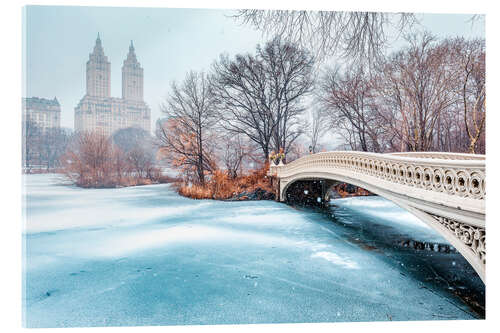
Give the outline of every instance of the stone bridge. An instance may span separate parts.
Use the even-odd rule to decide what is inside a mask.
[[[314,181],[321,180],[330,186],[338,182],[343,182],[358,186],[393,202],[416,216],[435,230],[451,243],[473,267],[485,283],[486,232],[485,227],[485,155],[427,152],[382,154],[362,152],[334,151],[308,155],[285,165],[281,162],[277,165],[271,163],[269,175],[277,180],[277,199],[286,202],[287,190],[296,181]],[[327,200],[328,189],[325,185],[319,200]]]

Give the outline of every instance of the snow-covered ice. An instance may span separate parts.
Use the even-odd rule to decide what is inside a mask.
[[[29,175],[24,177],[25,185],[24,266],[24,324],[29,327],[57,327],[145,325],[272,323],[396,320],[471,319],[477,317],[454,295],[434,290],[404,270],[404,260],[394,260],[383,251],[370,251],[360,243],[359,230],[345,226],[355,220],[374,221],[377,228],[397,229],[399,233],[415,239],[444,242],[433,230],[386,201],[378,197],[337,200],[337,212],[344,223],[335,223],[324,214],[297,210],[283,204],[268,201],[228,202],[189,199],[180,197],[167,184],[114,189],[82,189],[66,184],[58,175]]]

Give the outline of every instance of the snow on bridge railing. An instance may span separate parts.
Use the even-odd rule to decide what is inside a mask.
[[[485,164],[484,155],[470,155],[475,158],[465,158],[465,154],[441,153],[407,153],[385,154],[363,152],[341,151],[327,152],[308,155],[285,165],[271,165],[270,174],[279,178],[292,176],[297,173],[304,172],[318,172],[327,169],[341,169],[372,176],[376,178],[404,185],[471,199],[484,200],[485,196]],[[456,157],[451,159],[452,155]]]
[[[425,158],[440,159],[463,160],[485,160],[485,155],[477,154],[456,153],[444,152],[399,152],[395,153],[390,153],[390,155],[399,156],[403,156],[417,158]]]

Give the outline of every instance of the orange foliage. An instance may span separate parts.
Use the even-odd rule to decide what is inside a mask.
[[[343,198],[349,197],[364,196],[369,196],[374,195],[370,192],[360,187],[356,187],[356,188],[355,192],[350,193],[352,192],[347,191],[347,185],[346,183],[342,183],[334,187],[335,191]]]
[[[177,186],[178,193],[184,196],[195,199],[228,199],[242,192],[252,192],[259,188],[269,192],[273,192],[273,189],[270,183],[270,179],[266,175],[268,168],[267,164],[266,166],[260,169],[250,171],[248,175],[243,175],[233,178],[224,170],[217,170],[212,173],[210,178],[205,185],[194,184],[188,185],[182,183],[178,183]]]
[[[205,134],[203,139],[206,140],[202,149],[200,145],[199,138],[194,132],[190,132],[189,119],[184,119],[181,117],[175,117],[164,121],[158,129],[157,135],[162,143],[162,146],[159,151],[158,158],[167,160],[171,166],[175,168],[189,180],[194,180],[198,182],[204,183],[205,174],[214,168],[214,163],[209,157],[213,155],[208,143],[209,134]]]

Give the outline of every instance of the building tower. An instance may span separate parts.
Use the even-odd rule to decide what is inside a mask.
[[[93,51],[89,56],[86,67],[86,87],[87,95],[98,97],[110,97],[111,77],[110,78],[111,65],[104,53],[101,42],[99,32],[95,44]]]
[[[141,128],[150,133],[151,125],[151,111],[148,105],[143,100],[143,70],[136,57],[133,43],[131,42],[128,54],[123,64],[122,71],[122,98],[110,97],[111,91],[110,63],[104,53],[98,33],[94,48],[87,62],[87,92],[75,108],[75,132],[81,132],[85,131],[94,132],[108,136],[120,129],[132,127]]]
[[[131,42],[127,56],[127,57],[124,61],[122,68],[122,98],[126,100],[130,100],[142,102],[143,100],[143,68],[141,68],[140,64],[137,60],[132,40]]]

